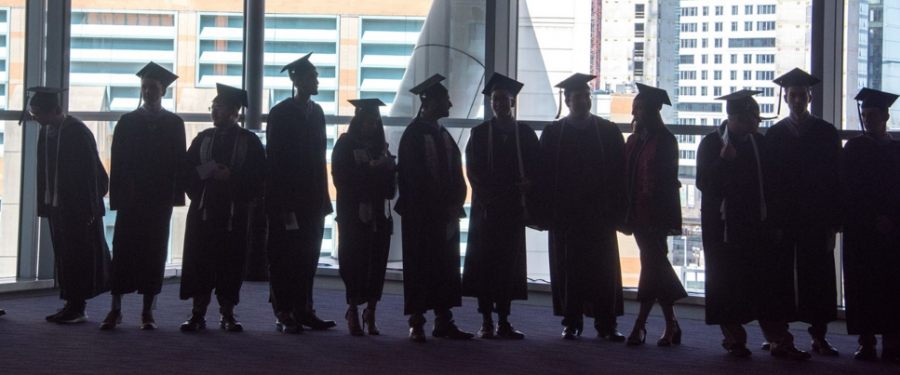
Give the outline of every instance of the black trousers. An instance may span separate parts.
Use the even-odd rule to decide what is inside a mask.
[[[297,314],[313,311],[313,285],[320,255],[324,228],[324,219],[321,215],[303,216],[298,216],[297,221],[299,228],[294,230],[286,230],[284,218],[279,214],[268,214],[269,236],[267,246],[267,254],[269,261],[270,284],[273,307],[276,316],[280,317],[284,314],[292,313]]]

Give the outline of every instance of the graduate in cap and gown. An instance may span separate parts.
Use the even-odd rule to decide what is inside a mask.
[[[844,147],[845,179],[847,201],[843,241],[844,276],[847,328],[849,334],[858,335],[860,347],[855,354],[856,360],[877,361],[876,334],[882,334],[882,360],[900,363],[900,278],[896,275],[900,267],[900,143],[887,133],[890,106],[897,100],[898,95],[865,88],[854,99],[861,101],[859,114],[864,133],[847,141]]]
[[[327,139],[325,117],[322,108],[310,97],[318,94],[318,71],[310,61],[310,53],[283,67],[282,72],[287,71],[297,94],[276,104],[269,112],[266,132],[267,176],[265,203],[268,220],[268,242],[267,246],[272,302],[278,330],[287,333],[301,332],[304,325],[315,330],[322,330],[337,326],[333,320],[321,320],[315,313],[313,302],[313,285],[321,251],[325,217],[333,212],[328,186],[326,159]]]
[[[349,306],[346,317],[351,335],[360,336],[365,334],[364,327],[368,325],[368,333],[373,336],[380,333],[375,323],[375,311],[382,294],[393,226],[390,201],[394,197],[396,186],[395,158],[388,150],[379,108],[385,105],[380,99],[359,99],[348,101],[356,107],[356,114],[351,120],[347,131],[336,141],[332,154],[332,174],[337,194],[336,200],[337,210],[339,269],[346,291],[346,299]],[[360,326],[358,305],[367,304],[362,314],[363,322]]]
[[[237,122],[242,108],[247,105],[247,91],[217,83],[217,93],[210,107],[214,128],[201,131],[193,140],[187,152],[184,175],[187,185],[187,194],[191,201],[186,220],[184,251],[180,299],[193,299],[192,315],[181,325],[181,330],[187,332],[203,329],[206,324],[205,315],[214,289],[220,308],[220,328],[232,332],[242,332],[242,325],[235,319],[234,308],[239,302],[239,294],[243,279],[248,243],[250,201],[262,195],[265,181],[265,152],[257,134],[241,127]]]
[[[141,80],[141,98],[143,102],[138,109],[122,116],[115,127],[111,151],[110,186],[109,198],[110,210],[117,210],[113,247],[112,274],[112,307],[100,329],[112,329],[122,321],[121,302],[123,294],[137,292],[143,295],[143,307],[141,317],[141,329],[156,329],[156,323],[152,313],[155,298],[161,291],[167,256],[173,207],[185,205],[182,173],[186,147],[184,120],[161,106],[167,89],[178,77],[160,65],[150,62],[136,74]]]
[[[633,234],[640,251],[641,270],[637,299],[642,304],[633,330],[627,341],[628,346],[644,344],[646,337],[645,323],[654,304],[658,300],[666,321],[666,330],[657,343],[660,347],[681,343],[681,330],[675,317],[673,304],[688,295],[668,259],[667,236],[682,234],[681,202],[679,192],[681,184],[678,179],[678,141],[665,125],[660,114],[663,105],[672,106],[666,91],[637,83],[639,91],[632,103],[633,133],[628,137],[625,147],[628,202],[625,223],[620,229],[627,234]]]
[[[477,335],[482,338],[498,337],[521,340],[525,335],[512,327],[507,318],[510,314],[511,300],[527,300],[526,230],[528,205],[532,196],[531,186],[537,173],[540,144],[534,131],[526,124],[517,122],[513,111],[516,106],[516,96],[524,85],[508,77],[494,73],[482,93],[489,97],[493,118],[473,128],[466,150],[466,170],[472,189],[472,204],[462,285],[464,295],[478,298],[478,311],[483,315],[483,323]],[[499,322],[495,333],[492,312],[497,312]]]
[[[839,353],[826,339],[828,323],[837,318],[837,299],[834,254],[835,235],[840,226],[841,201],[840,174],[841,140],[835,126],[809,113],[808,106],[811,100],[811,87],[821,81],[796,67],[773,81],[784,89],[783,99],[790,109],[790,115],[773,125],[766,133],[766,152],[771,164],[769,172],[769,219],[783,234],[776,245],[778,249],[772,263],[790,269],[778,274],[787,278],[781,281],[796,286],[771,297],[786,307],[796,306],[796,315],[793,319],[811,324],[808,330],[812,339],[812,351],[833,357]]]
[[[460,219],[465,217],[464,205],[467,189],[462,169],[461,153],[454,139],[438,120],[448,116],[452,105],[447,88],[440,83],[446,78],[436,74],[409,90],[420,98],[422,105],[417,115],[404,131],[398,149],[398,179],[399,195],[394,209],[401,217],[404,285],[404,314],[409,315],[410,339],[416,342],[426,342],[424,327],[426,310],[434,310],[435,318],[432,336],[456,339],[468,339],[474,336],[469,332],[460,331],[452,319],[451,307],[461,306],[460,257]]]
[[[600,337],[611,341],[622,342],[626,338],[617,330],[616,317],[624,314],[621,273],[616,228],[624,221],[626,201],[624,137],[616,124],[592,114],[591,90],[587,83],[596,77],[577,73],[557,85],[562,91],[569,114],[545,127],[541,135],[541,204],[541,226],[549,230],[550,272],[554,315],[563,317],[563,339],[577,339],[583,331],[583,316],[595,318],[594,326]]]
[[[31,118],[41,124],[37,152],[37,162],[38,216],[48,218],[54,253],[56,280],[60,290],[60,298],[66,301],[65,307],[46,317],[47,321],[59,323],[81,323],[88,320],[85,311],[86,301],[109,290],[109,277],[110,255],[106,241],[103,220],[105,209],[103,198],[108,190],[108,176],[101,161],[93,134],[81,121],[63,112],[59,96],[64,89],[41,87],[32,87],[27,90],[32,94],[30,105]]]
[[[790,289],[793,284],[783,282],[784,269],[772,264],[775,250],[771,247],[777,236],[768,219],[768,186],[766,170],[766,139],[757,131],[761,121],[759,105],[753,98],[759,91],[741,90],[716,99],[725,100],[728,117],[716,131],[704,137],[698,148],[696,185],[702,193],[701,220],[706,266],[706,324],[719,325],[724,336],[722,345],[731,356],[748,357],[752,354],[747,347],[747,334],[742,325],[758,319],[766,340],[772,344],[770,355],[798,359],[809,359],[809,353],[797,349],[793,343],[793,337],[788,331],[788,319],[783,306],[771,307],[772,303],[765,303],[771,294]]]

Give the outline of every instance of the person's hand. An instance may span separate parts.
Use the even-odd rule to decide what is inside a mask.
[[[228,181],[230,178],[230,169],[226,165],[222,164],[217,164],[216,168],[214,171],[213,176],[215,180],[224,181]]]
[[[720,152],[720,157],[726,160],[733,160],[736,156],[736,150],[730,143],[724,145]]]
[[[890,219],[883,215],[877,217],[875,221],[876,227],[879,232],[886,234],[891,232],[893,228],[894,223]]]

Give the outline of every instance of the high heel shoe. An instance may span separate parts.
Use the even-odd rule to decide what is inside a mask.
[[[644,344],[646,339],[646,334],[645,321],[636,321],[635,325],[632,332],[628,338],[627,337],[626,344],[629,346],[635,346]]]
[[[347,321],[350,334],[354,336],[363,336],[364,332],[360,324],[359,316],[357,310],[348,310],[345,316]]]
[[[362,325],[364,330],[368,324],[368,329],[367,333],[370,335],[379,335],[380,332],[376,325],[375,321],[375,310],[373,309],[365,308],[362,314],[362,320],[363,318]]]
[[[661,346],[680,345],[681,343],[682,330],[679,327],[677,320],[666,320],[666,329],[662,337],[658,340],[657,345]]]

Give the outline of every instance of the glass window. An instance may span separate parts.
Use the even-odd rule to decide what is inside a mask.
[[[709,7],[707,6],[703,6],[702,8],[702,12],[703,16],[708,16],[709,14]]]
[[[679,63],[682,64],[693,64],[694,62],[694,55],[680,55],[679,58]]]
[[[752,15],[753,13],[753,6],[751,5],[745,5],[745,15]]]
[[[635,10],[634,14],[636,19],[643,19],[645,15],[645,5],[643,4],[635,4]]]
[[[744,31],[752,31],[753,29],[753,22],[751,21],[745,21],[744,24]]]
[[[708,64],[708,55],[704,55],[706,54],[702,55],[701,56],[701,63],[704,64]]]
[[[708,22],[703,22],[702,25],[702,31],[704,32],[708,32]]]
[[[757,24],[757,31],[768,31],[775,30],[775,21],[758,21]]]
[[[702,48],[708,48],[708,40],[707,38],[703,38],[702,41]]]
[[[744,71],[743,72],[743,79],[746,80],[752,80],[753,75],[752,72],[753,71],[746,70]]]
[[[744,64],[751,64],[752,62],[752,55],[750,54],[744,54],[743,57]]]
[[[721,22],[716,22],[715,25],[715,30],[716,32],[720,32],[723,31],[723,23]]]
[[[714,72],[714,80],[721,80],[722,78],[722,71],[718,70],[717,70],[715,71]]]
[[[738,31],[738,23],[736,22],[731,22],[731,31]]]
[[[737,80],[737,71],[731,70],[730,73],[730,79],[733,80]]]
[[[21,186],[22,152],[22,129],[17,120],[3,120],[0,129],[0,279],[14,279],[17,275],[19,248]],[[24,97],[24,38],[26,21],[24,0],[4,1],[0,9],[0,66],[0,110],[13,111],[21,111]]]
[[[737,64],[738,62],[738,55],[736,54],[731,54],[730,57],[730,63],[733,64]]]
[[[702,86],[701,89],[701,96],[707,96],[707,88],[706,86]]]
[[[642,23],[635,23],[634,26],[634,36],[637,38],[643,38],[644,36],[644,24]],[[689,25],[693,25],[694,30],[692,31],[696,31],[696,24],[691,24]]]
[[[738,15],[739,7],[736,5],[735,5],[731,7],[731,14],[734,15]]]
[[[715,15],[719,16],[724,14],[724,7],[722,6],[715,6]]]
[[[708,80],[708,72],[707,70],[703,70],[702,72],[701,70],[701,80]]]
[[[713,96],[719,97],[717,96],[722,96],[722,88],[717,86],[715,87],[713,87]]]
[[[714,63],[717,64],[721,64],[722,62],[722,56],[721,54],[718,54],[714,55]]]

